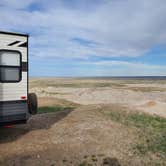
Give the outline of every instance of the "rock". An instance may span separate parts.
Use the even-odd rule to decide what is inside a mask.
[[[107,157],[103,159],[103,166],[120,166],[120,164],[116,158],[113,158]]]

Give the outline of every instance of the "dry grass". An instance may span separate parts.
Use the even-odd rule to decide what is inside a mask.
[[[116,82],[108,82],[102,81],[104,82],[99,82],[93,81],[95,82],[90,82],[84,81],[86,82],[81,81],[81,82],[77,80],[78,81],[72,80],[74,81],[59,83],[59,81],[42,80],[38,81],[40,80],[32,80],[30,84],[30,88],[39,87],[43,87],[41,88],[48,87],[58,87],[56,88],[60,87],[77,88],[87,88],[104,87],[123,87],[126,85]]]
[[[166,119],[157,116],[153,116],[135,111],[132,111],[125,107],[119,107],[121,106],[108,108],[109,107],[105,106],[101,110],[102,113],[112,120],[127,126],[130,128],[136,127],[138,130],[138,136],[139,138],[136,145],[133,146],[133,149],[135,149],[136,154],[145,156],[149,153],[153,156],[158,156],[159,160],[157,161],[159,165],[166,162],[165,155],[166,157]]]
[[[45,78],[42,78],[38,79],[34,79],[30,80],[30,88],[40,87],[42,88],[51,87],[60,88],[58,87],[73,88],[97,88],[108,87],[118,89],[123,89],[135,91],[146,92],[152,92],[157,91],[161,92],[166,91],[166,88],[161,87],[149,86],[148,85],[146,88],[146,84],[159,84],[163,85],[166,84],[166,80],[142,80],[118,79],[107,79],[109,80],[101,79],[90,79],[92,78],[86,79],[81,78],[83,79],[61,78],[62,79],[55,78],[51,78],[47,79]],[[145,87],[134,86],[132,87],[128,86],[129,83],[129,85],[140,84],[144,84],[145,86]]]
[[[126,87],[128,88],[124,88],[130,90],[135,91],[138,92],[136,91],[143,92],[162,92],[166,91],[166,88],[154,87]]]
[[[39,107],[45,107],[52,106],[50,107],[54,106],[52,107],[56,106],[65,107],[70,107],[75,108],[79,106],[79,104],[74,103],[70,101],[64,99],[60,99],[51,97],[39,97],[38,99],[38,103]]]

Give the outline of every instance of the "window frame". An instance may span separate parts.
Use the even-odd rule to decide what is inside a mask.
[[[0,83],[17,83],[21,81],[22,79],[22,55],[20,51],[16,50],[1,49],[0,48],[0,52],[5,51],[3,52],[7,51],[5,52],[18,53],[19,54],[20,62],[20,66],[5,65],[0,65],[0,69],[1,67],[4,68],[14,68],[19,69],[19,79],[17,80],[7,80],[3,81],[5,80],[0,80]]]

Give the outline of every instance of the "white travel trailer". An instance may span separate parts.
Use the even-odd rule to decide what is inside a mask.
[[[28,35],[24,34],[20,34],[8,32],[4,32],[0,31],[0,126],[8,125],[13,124],[20,123],[24,123],[28,120],[31,115],[32,114],[36,114],[37,112],[37,98],[35,94],[28,94]]]

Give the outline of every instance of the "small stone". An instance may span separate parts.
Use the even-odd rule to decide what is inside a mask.
[[[106,166],[106,165],[109,166],[120,166],[120,164],[116,158],[113,158],[107,157],[103,159],[103,165]]]
[[[63,159],[63,162],[67,162],[67,160],[65,159]]]
[[[86,154],[84,157],[85,159],[89,157],[87,156]]]
[[[40,158],[40,155],[38,153],[37,158]]]
[[[50,166],[55,166],[55,164],[51,164]]]
[[[98,161],[97,158],[92,158],[93,163],[94,162],[97,162]]]
[[[98,154],[99,158],[100,157],[106,156],[103,154]]]

